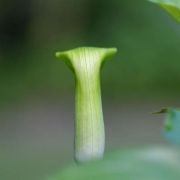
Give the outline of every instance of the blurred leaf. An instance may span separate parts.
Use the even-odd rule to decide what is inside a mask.
[[[164,127],[165,131],[168,131],[173,130],[173,119],[174,117],[171,113],[171,109],[169,108],[164,108],[159,111],[151,113],[154,114],[162,114],[167,113],[168,115],[165,121],[165,123]]]
[[[128,150],[123,151],[114,153],[106,156],[105,160],[88,163],[82,166],[77,166],[75,165],[66,169],[60,173],[53,177],[47,180],[120,180],[118,179],[127,180],[180,180],[180,173],[179,169],[180,165],[180,152],[176,149],[169,148],[165,147],[152,147],[150,148],[144,148],[140,149]]]
[[[178,109],[173,109],[169,108],[168,110],[167,108],[167,113],[165,121],[165,135],[167,138],[169,140],[174,143],[179,144],[180,144],[180,110]]]
[[[177,21],[178,22],[180,23],[180,0],[148,0],[150,1],[158,4],[170,14],[174,17]]]
[[[165,120],[164,129],[165,137],[172,142],[178,144],[180,144],[180,111],[179,109],[167,108],[163,108],[163,109],[157,112],[152,113],[155,114],[161,114],[166,113],[166,117]]]

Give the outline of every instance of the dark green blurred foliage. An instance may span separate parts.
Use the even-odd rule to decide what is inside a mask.
[[[12,1],[8,0],[2,0],[0,3],[0,80],[1,84],[0,93],[0,101],[3,102],[9,100],[18,99],[32,94],[41,95],[60,96],[72,94],[73,80],[67,69],[63,63],[57,61],[54,57],[54,52],[81,46],[94,46],[107,47],[116,46],[119,50],[119,54],[114,62],[108,62],[108,66],[103,70],[103,90],[108,98],[126,96],[131,97],[146,96],[150,97],[155,96],[175,96],[180,90],[180,73],[179,69],[180,65],[180,49],[180,27],[162,10],[157,6],[149,2],[139,0],[135,1],[123,1],[81,0],[40,1],[30,0],[22,1],[16,0]]]

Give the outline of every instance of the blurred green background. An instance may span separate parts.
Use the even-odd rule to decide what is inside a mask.
[[[162,116],[152,116],[150,113],[162,107],[175,106],[180,106],[179,100],[180,84],[180,27],[172,18],[157,6],[144,0],[118,0],[55,0],[51,1],[45,0],[0,0],[0,6],[0,180],[39,180],[57,171],[72,162],[73,146],[74,92],[74,81],[71,73],[64,63],[57,60],[54,55],[56,51],[60,51],[82,46],[113,47],[118,47],[118,54],[112,61],[108,61],[104,67],[102,74],[102,91],[107,141],[107,150],[115,149],[142,144],[167,144],[160,135]]]

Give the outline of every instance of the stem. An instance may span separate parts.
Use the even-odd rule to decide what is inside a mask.
[[[103,157],[104,151],[105,138],[103,116],[101,99],[100,78],[99,79],[100,74],[100,70],[103,62],[106,58],[115,54],[117,50],[114,48],[107,48],[109,49],[101,48],[91,48],[86,47],[82,48],[79,48],[68,51],[55,53],[57,57],[65,61],[74,73],[76,82],[76,96],[75,100],[76,104],[76,110],[75,133],[75,160],[78,162],[82,162],[94,159],[99,159]]]

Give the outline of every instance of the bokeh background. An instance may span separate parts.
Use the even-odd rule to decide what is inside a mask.
[[[60,51],[82,46],[118,47],[118,55],[105,64],[102,74],[102,91],[104,112],[106,128],[106,151],[124,148],[154,144],[167,144],[160,133],[163,122],[163,116],[155,116],[150,113],[164,107],[180,107],[180,26],[167,14],[157,6],[144,0],[110,0],[51,0],[0,0],[0,7],[0,180],[41,180],[73,162],[73,157],[74,81],[72,74],[63,62],[56,60],[54,55],[56,51]]]

